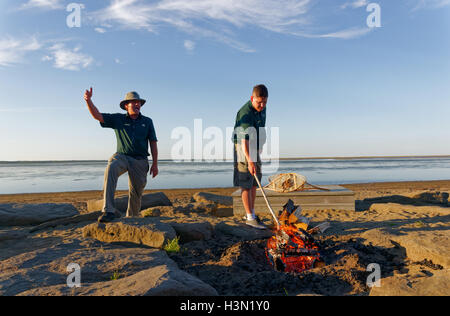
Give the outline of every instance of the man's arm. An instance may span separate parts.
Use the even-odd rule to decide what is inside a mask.
[[[158,166],[158,152],[157,141],[150,141],[150,148],[153,162],[151,167],[150,170],[150,174],[154,176],[152,177],[155,178],[158,174],[159,173]]]
[[[256,168],[255,163],[251,160],[249,148],[249,141],[244,138],[241,142],[241,145],[243,149],[246,159],[248,163],[248,169],[250,173],[250,174],[254,176],[256,173]]]
[[[93,91],[92,86],[89,91],[87,90],[85,91],[84,98],[88,107],[89,111],[93,117],[95,119],[101,123],[104,123],[104,120],[102,115],[97,108],[96,108],[91,99],[93,94]]]

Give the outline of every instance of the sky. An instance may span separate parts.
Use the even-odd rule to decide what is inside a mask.
[[[229,141],[225,135],[225,128],[233,127],[237,111],[249,100],[253,86],[262,83],[268,87],[267,128],[279,128],[279,156],[284,157],[382,156],[409,155],[449,155],[450,81],[450,0],[280,0],[276,1],[264,0],[98,0],[94,1],[34,0],[1,0],[0,8],[0,161],[33,160],[106,160],[115,152],[116,142],[113,130],[103,128],[90,116],[83,98],[84,91],[93,86],[93,101],[102,113],[124,113],[118,105],[128,91],[136,91],[147,101],[141,112],[153,120],[159,141],[160,159],[170,159],[172,150],[177,141],[171,134],[176,128],[185,127],[194,134],[194,119],[202,119],[203,129],[216,126],[224,132],[223,145]],[[376,28],[368,19],[381,22]]]

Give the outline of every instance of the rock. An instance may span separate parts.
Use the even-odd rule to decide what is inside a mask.
[[[373,287],[370,292],[370,296],[448,296],[450,292],[450,270],[441,270],[437,271],[433,271],[432,276],[412,277],[400,274],[381,279],[381,287]]]
[[[433,204],[437,204],[447,206],[448,204],[449,193],[445,192],[441,192],[437,191],[439,192],[424,192],[410,196],[412,198],[422,202]]]
[[[160,208],[156,207],[152,207],[154,208],[149,208],[142,211],[141,212],[141,216],[144,217],[160,217],[162,213]]]
[[[211,239],[213,234],[213,229],[212,225],[208,222],[203,222],[197,223],[199,222],[187,223],[178,223],[174,222],[169,224],[175,229],[177,235],[180,236],[180,242],[183,243],[194,241]]]
[[[238,237],[248,241],[253,240],[268,238],[274,234],[269,230],[261,230],[253,228],[242,223],[237,223],[230,221],[224,221],[217,224],[214,228],[217,231],[223,234]]]
[[[142,210],[152,207],[159,206],[172,206],[171,202],[165,194],[161,192],[151,194],[145,194],[142,196],[141,209]],[[115,198],[115,205],[116,209],[122,213],[126,213],[128,205],[128,196],[122,196],[124,197]],[[87,206],[88,212],[93,212],[97,211],[102,210],[103,206],[103,199],[99,200],[93,200],[87,201]]]
[[[161,248],[165,245],[167,241],[175,238],[176,234],[173,228],[168,224],[163,223],[153,218],[125,218],[119,222],[105,223],[107,224],[99,223],[92,224],[82,228],[83,236],[93,238],[103,242],[128,242],[157,248]]]
[[[404,231],[400,231],[399,234],[391,234],[380,229],[374,229],[365,232],[360,236],[366,240],[365,244],[372,243],[373,245],[388,249],[396,245],[398,245],[404,249],[404,256],[415,262],[420,262],[424,260],[431,260],[434,264],[438,264],[446,268],[450,268],[450,249],[448,246],[450,243],[450,231],[446,230]]]
[[[79,240],[15,256],[0,262],[0,295],[4,296],[21,295],[27,296],[32,295],[49,296],[72,295],[117,296],[152,295],[171,295],[206,296],[217,295],[215,289],[193,276],[179,269],[177,265],[170,259],[164,251],[148,248],[126,248],[119,246],[100,245],[98,241],[92,241],[87,245],[83,245]],[[73,270],[66,270],[70,262],[80,265],[81,283],[81,288],[69,288],[66,283],[69,275]],[[120,276],[117,280],[111,280],[114,273]]]
[[[18,204],[13,203],[9,204],[0,204],[0,226],[23,226],[40,224],[49,221],[62,218],[71,217],[79,214],[78,210],[71,204]]]
[[[198,192],[193,195],[193,199],[197,202],[203,202],[207,204],[211,204],[213,203],[217,205],[227,206],[231,206],[233,205],[233,201],[231,196],[225,196],[202,192]]]
[[[430,216],[436,216],[441,215],[446,216],[450,215],[450,208],[445,207],[433,206],[418,206],[406,205],[394,203],[381,203],[377,204],[372,204],[368,210],[372,212],[385,213],[396,213],[404,211],[412,213],[422,214],[420,213],[426,214]]]
[[[392,239],[406,249],[407,257],[412,260],[418,262],[425,260],[431,260],[434,264],[438,264],[446,268],[450,268],[450,230],[436,230],[434,231],[419,231],[409,232],[405,235],[395,236]]]
[[[216,217],[233,217],[234,215],[233,208],[218,208],[212,215]]]
[[[31,233],[48,228],[52,228],[57,226],[64,225],[74,224],[86,221],[95,221],[100,217],[102,213],[101,211],[97,211],[97,212],[79,215],[73,217],[54,220],[52,221],[46,222],[30,229],[30,233]]]
[[[24,230],[19,231],[9,230],[4,230],[0,231],[0,242],[2,241],[11,240],[15,240],[27,238],[27,237],[29,233],[28,231],[22,231]]]

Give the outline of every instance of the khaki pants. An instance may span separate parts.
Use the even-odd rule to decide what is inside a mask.
[[[147,174],[149,170],[149,164],[147,159],[140,160],[123,154],[116,153],[109,159],[104,178],[104,199],[103,212],[110,212],[114,213],[116,210],[114,204],[114,195],[116,190],[118,179],[123,173],[128,172],[129,178],[129,193],[128,206],[126,215],[127,217],[138,216],[140,212],[142,195],[147,182]]]

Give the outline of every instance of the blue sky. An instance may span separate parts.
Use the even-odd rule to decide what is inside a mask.
[[[5,0],[0,5],[0,160],[52,160],[107,159],[115,150],[115,136],[111,130],[101,128],[90,116],[83,100],[83,91],[91,86],[94,90],[93,102],[104,113],[121,113],[118,105],[128,91],[135,90],[148,100],[141,112],[153,119],[159,140],[160,158],[167,159],[176,140],[170,139],[173,128],[184,126],[193,130],[194,119],[202,118],[204,127],[216,126],[222,129],[233,126],[236,113],[248,99],[255,84],[265,83],[270,91],[267,126],[280,128],[280,156],[287,157],[450,154],[448,121],[450,116],[450,0],[405,0],[373,1],[381,7],[381,28],[368,28],[366,20],[370,13],[365,9],[371,1],[265,0],[236,1],[232,0],[112,0],[82,1],[81,27],[69,28],[66,23],[68,4],[75,1],[53,0]]]

